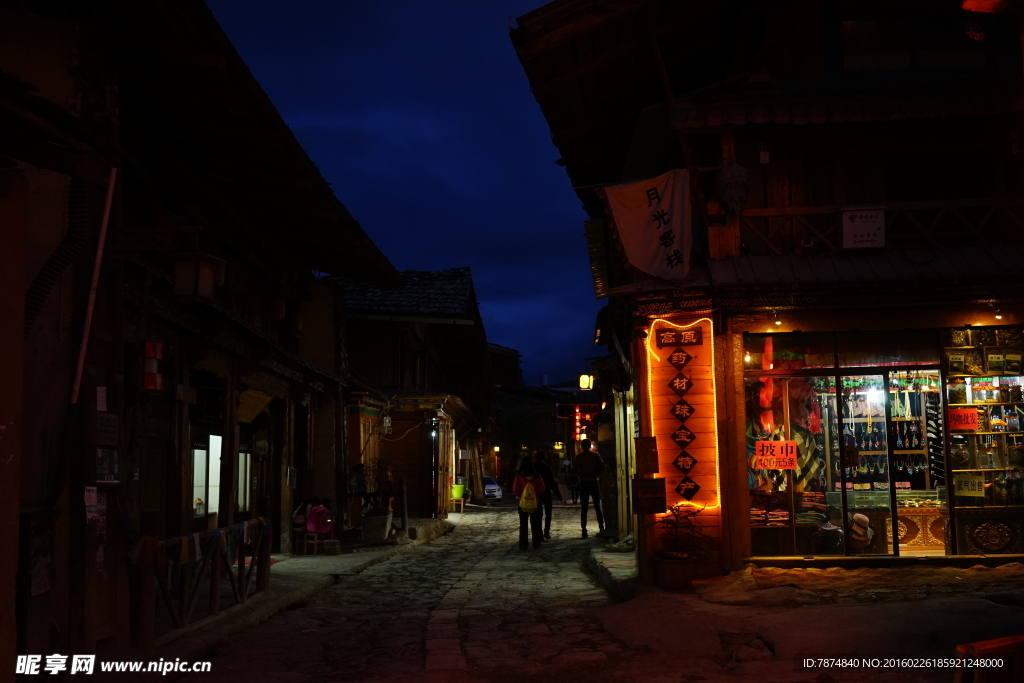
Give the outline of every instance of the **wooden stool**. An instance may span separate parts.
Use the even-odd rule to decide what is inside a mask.
[[[457,512],[464,513],[465,498],[450,498],[450,504],[453,512]]]
[[[309,551],[311,545],[313,550],[312,554],[317,554],[318,548],[322,548],[322,534],[313,532],[305,532],[303,539],[303,554],[311,554]]]

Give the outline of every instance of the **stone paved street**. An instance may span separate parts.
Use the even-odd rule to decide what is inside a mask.
[[[512,502],[497,508],[468,508],[466,515],[453,515],[454,532],[354,575],[342,576],[338,584],[319,593],[307,604],[240,633],[210,656],[214,675],[222,680],[252,683],[414,682],[517,683],[525,679],[542,683],[737,683],[945,683],[953,679],[950,669],[806,671],[793,666],[798,657],[887,653],[902,657],[949,656],[955,645],[1019,632],[1024,596],[1015,567],[994,571],[990,584],[971,577],[987,570],[960,570],[951,580],[965,579],[978,585],[958,596],[931,570],[882,573],[874,581],[917,585],[915,596],[892,602],[881,585],[866,586],[860,572],[808,571],[785,575],[775,570],[748,571],[715,580],[684,594],[647,589],[629,602],[615,604],[583,566],[587,555],[602,544],[592,520],[590,540],[579,539],[578,508],[557,508],[552,540],[537,550],[517,550],[518,519]],[[744,659],[722,658],[723,648],[735,636],[747,643],[756,636],[775,649],[775,656],[743,646]],[[195,674],[181,680],[197,683],[211,680],[210,674]],[[835,599],[840,592],[865,598]],[[817,576],[828,577],[824,588],[816,584]]]
[[[607,593],[582,566],[590,550],[602,544],[592,515],[590,540],[579,539],[579,509],[556,508],[551,540],[536,550],[517,550],[518,516],[508,502],[500,508],[468,508],[453,532],[429,544],[364,571],[319,594],[311,603],[243,632],[211,657],[214,671],[232,680],[316,683],[331,681],[447,680],[510,680],[545,669],[541,680],[555,680],[553,667],[564,670],[557,680],[589,679],[624,647],[604,631],[591,609],[612,604]],[[191,682],[206,679],[197,674],[184,680]]]

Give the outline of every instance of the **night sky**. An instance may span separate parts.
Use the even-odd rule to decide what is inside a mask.
[[[489,341],[522,351],[525,382],[537,386],[543,373],[553,382],[573,379],[583,368],[583,358],[604,352],[592,344],[595,314],[602,304],[594,299],[582,226],[585,215],[563,169],[553,162],[560,157],[507,34],[516,17],[544,4],[542,0],[450,0],[439,3],[405,0],[346,2],[262,0],[209,0],[208,4],[241,55],[342,202],[397,268],[427,270],[471,266]]]

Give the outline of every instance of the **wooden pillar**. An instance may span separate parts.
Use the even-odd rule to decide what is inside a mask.
[[[254,560],[257,564],[257,589],[261,592],[269,592],[270,582],[270,557],[271,551],[269,535],[264,533],[261,525],[256,532],[260,535],[255,544],[257,548]],[[270,512],[270,496],[260,496],[258,509],[260,517],[269,518]]]
[[[24,351],[23,345],[25,281],[24,271],[26,220],[25,204],[27,190],[25,179],[16,171],[2,171],[0,175],[0,329],[5,331],[0,337],[0,419],[0,521],[0,546],[7,550],[0,555],[0,681],[13,681],[17,641],[16,577],[18,564],[19,501]]]
[[[655,519],[654,515],[637,515],[635,536],[639,578],[645,585],[655,585],[657,581],[654,557],[657,545]],[[639,421],[642,437],[654,436],[650,429],[649,406],[647,399],[651,390],[647,376],[649,360],[645,351],[643,340],[636,340],[633,345],[632,358],[636,359],[637,370],[640,390],[639,399],[635,408],[639,415]],[[651,476],[638,473],[638,477]]]
[[[221,608],[220,602],[221,592],[221,581],[222,559],[219,542],[216,538],[214,541],[207,549],[210,554],[210,576],[209,603],[208,614],[212,616],[220,614]]]
[[[155,597],[156,587],[156,580],[155,571],[159,571],[155,564],[155,553],[163,550],[153,542],[147,542],[143,550],[144,557],[140,558],[140,573],[137,592],[138,616],[138,625],[136,633],[136,646],[143,652],[150,652],[154,649],[155,637],[156,609]]]
[[[735,570],[742,568],[744,559],[750,552],[749,511],[749,490],[747,482],[746,441],[746,411],[743,381],[743,333],[725,333],[720,341],[716,338],[716,347],[722,350],[716,369],[720,379],[718,395],[719,425],[722,532],[723,537],[722,548],[723,568]]]
[[[236,395],[237,379],[237,371],[234,361],[229,361],[228,374],[224,384],[223,432],[221,463],[221,495],[219,509],[219,521],[217,526],[222,527],[230,526],[234,523],[238,497],[238,460],[240,435],[237,420],[237,412],[238,400]]]

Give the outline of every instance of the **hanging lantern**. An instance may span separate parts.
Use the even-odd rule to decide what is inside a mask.
[[[581,389],[586,390],[592,389],[594,385],[594,379],[593,375],[585,374],[580,374],[580,383],[579,385]]]
[[[223,260],[201,253],[180,254],[175,258],[173,288],[176,296],[212,301],[215,297],[215,288],[224,283],[225,273],[225,264]]]

